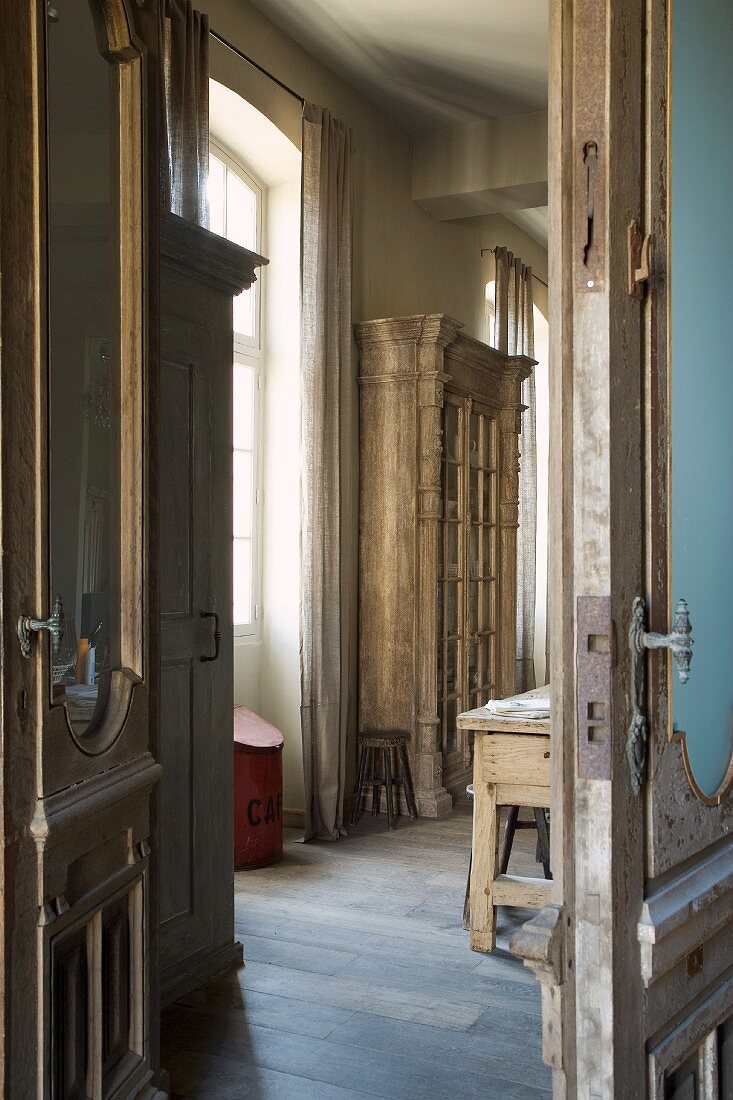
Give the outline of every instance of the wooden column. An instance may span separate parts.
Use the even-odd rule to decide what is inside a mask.
[[[417,398],[419,425],[417,532],[416,625],[420,643],[415,650],[417,707],[416,725],[413,749],[413,765],[418,811],[421,816],[435,818],[443,816],[452,809],[452,797],[442,784],[443,762],[436,694],[437,668],[436,578],[438,567],[438,535],[441,510],[441,479],[443,386],[448,377],[443,371],[443,350],[457,335],[459,325],[442,316],[426,318],[417,352]]]

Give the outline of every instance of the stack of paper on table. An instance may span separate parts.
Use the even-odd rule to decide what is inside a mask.
[[[541,720],[550,718],[550,702],[549,685],[545,685],[527,692],[521,695],[498,700],[489,700],[485,705],[490,712],[501,717]]]

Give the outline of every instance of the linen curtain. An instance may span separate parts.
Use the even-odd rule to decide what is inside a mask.
[[[164,109],[163,116],[164,151],[162,172],[163,208],[204,227],[208,227],[208,211],[207,192],[209,145],[209,20],[207,15],[193,9],[190,0],[164,0],[160,7],[161,17],[160,27]]]
[[[351,293],[352,275],[352,178],[353,144],[350,129],[333,118],[327,109],[305,103],[303,116],[301,388],[301,605],[300,616],[301,709],[306,811],[305,839],[322,838],[335,840],[344,834],[343,823],[349,695],[350,601],[343,550],[350,506],[347,445],[351,437],[352,341]]]
[[[519,694],[536,686],[534,662],[536,583],[537,481],[535,378],[533,373],[522,385],[522,402],[525,406],[521,421],[519,492],[519,524],[517,546],[516,672],[515,689]],[[495,251],[496,271],[494,346],[506,354],[534,356],[534,331],[532,285],[532,270],[504,247],[497,247]]]

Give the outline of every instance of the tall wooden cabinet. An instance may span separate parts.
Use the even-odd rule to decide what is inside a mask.
[[[461,333],[462,324],[443,313],[370,321],[355,326],[360,351],[360,730],[408,730],[418,806],[421,816],[438,817],[451,810],[452,799],[470,779],[471,745],[466,734],[456,729],[456,715],[496,697],[513,693],[515,676],[516,552],[521,384],[535,364],[527,357],[509,357]]]
[[[242,957],[242,947],[235,942],[233,904],[233,813],[232,434],[232,297],[255,281],[255,270],[268,260],[171,213],[161,219],[160,494],[160,741],[157,752],[165,771],[160,785],[160,973],[163,1005],[193,989]]]

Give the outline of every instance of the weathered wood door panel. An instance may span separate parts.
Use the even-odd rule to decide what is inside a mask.
[[[0,166],[2,375],[1,436],[3,845],[3,1096],[20,1100],[107,1096],[157,1098],[150,942],[150,805],[160,769],[151,754],[150,668],[157,655],[147,627],[150,559],[148,429],[152,420],[146,381],[155,376],[155,299],[156,233],[148,233],[149,214],[157,225],[157,160],[144,171],[145,149],[158,147],[154,86],[158,32],[157,9],[143,11],[120,0],[61,0],[54,6],[25,0],[4,4],[0,59],[2,113]]]
[[[717,763],[705,780],[702,756],[679,730],[682,705],[676,660],[648,632],[668,633],[684,626],[675,603],[695,587],[702,606],[719,594],[720,616],[702,612],[690,679],[705,678],[729,645],[728,574],[717,577],[707,541],[733,538],[731,494],[722,494],[678,544],[686,512],[678,492],[687,479],[697,509],[721,474],[714,456],[727,454],[727,432],[718,428],[713,448],[703,433],[717,422],[696,417],[696,384],[712,404],[727,391],[727,365],[714,348],[704,359],[679,353],[680,271],[683,295],[700,293],[702,255],[716,255],[731,219],[676,207],[668,188],[681,147],[674,120],[675,84],[687,70],[686,108],[709,82],[716,123],[708,128],[704,110],[687,120],[695,143],[687,168],[707,206],[714,206],[719,191],[707,171],[722,175],[718,133],[731,130],[732,92],[728,44],[733,42],[733,11],[728,4],[688,5],[686,0],[569,1],[553,6],[551,88],[552,265],[551,484],[557,488],[551,514],[553,885],[555,902],[525,927],[515,946],[543,981],[545,1059],[555,1068],[555,1095],[565,1097],[722,1099],[730,1089],[733,940],[733,805],[724,770],[730,754],[710,722],[702,732]],[[713,283],[695,320],[710,329],[725,323],[726,306]],[[696,57],[675,53],[675,20],[685,14],[684,48],[703,41]],[[693,563],[684,592],[675,589],[684,552]],[[708,688],[730,690],[730,667]]]

